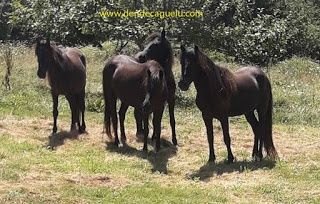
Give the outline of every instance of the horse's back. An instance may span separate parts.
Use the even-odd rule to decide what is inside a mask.
[[[240,115],[252,110],[258,107],[263,101],[266,93],[265,91],[266,83],[270,83],[265,73],[258,67],[248,66],[250,67],[243,67],[238,70],[234,73],[236,86],[236,90],[232,97],[230,115]],[[245,106],[242,104],[246,104]]]
[[[79,49],[59,46],[55,46],[59,57],[55,58],[57,64],[59,64],[58,69],[53,69],[48,75],[48,80],[50,85],[53,92],[64,95],[76,94],[84,92],[86,84],[86,68],[84,62],[82,61],[86,59]],[[55,72],[60,68],[61,72]]]
[[[236,77],[243,77],[248,76],[261,77],[259,76],[267,77],[266,75],[260,67],[252,66],[245,66],[247,67],[242,67],[239,69],[234,73]]]
[[[78,48],[68,47],[64,49],[64,51],[69,60],[71,61],[74,66],[75,64],[75,68],[77,68],[81,69],[86,70],[86,60],[85,56]]]
[[[116,96],[120,98],[120,100],[126,103],[127,105],[136,106],[141,103],[144,97],[145,91],[146,76],[147,65],[138,63],[133,58],[125,55],[118,55],[113,57],[109,60],[104,68],[103,73],[103,83],[105,91],[113,92]]]

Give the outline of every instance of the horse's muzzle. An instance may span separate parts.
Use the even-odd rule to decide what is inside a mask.
[[[141,52],[139,52],[135,57],[138,61],[140,63],[145,63],[147,60],[146,56]]]
[[[38,70],[37,75],[40,79],[44,79],[46,77],[46,73],[45,72],[41,72],[39,71]]]
[[[180,80],[178,83],[178,87],[183,91],[187,91],[189,89],[189,85],[184,81]]]

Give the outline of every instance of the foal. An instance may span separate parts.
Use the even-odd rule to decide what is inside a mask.
[[[173,53],[172,48],[169,42],[166,37],[164,28],[161,33],[154,33],[150,35],[147,39],[147,44],[143,51],[139,52],[135,57],[140,63],[146,62],[148,60],[154,60],[158,62],[163,68],[165,74],[165,78],[168,89],[168,95],[167,99],[169,110],[170,124],[172,132],[172,144],[177,145],[176,133],[175,126],[175,117],[174,113],[175,101],[175,96],[176,86],[172,69],[173,61]]]
[[[144,129],[144,145],[143,149],[147,151],[147,140],[149,131],[148,126],[148,116],[152,111],[154,115],[153,120],[156,139],[156,150],[159,150],[160,146],[161,121],[165,102],[167,98],[167,89],[162,68],[156,61],[151,60],[144,63],[139,63],[133,58],[123,55],[117,55],[110,60],[105,66],[103,72],[103,88],[105,104],[105,113],[104,117],[106,132],[111,138],[110,124],[111,126],[110,119],[112,120],[113,129],[115,136],[115,144],[119,146],[119,141],[117,129],[118,129],[118,122],[116,106],[117,97],[121,100],[121,106],[119,112],[121,137],[124,142],[126,139],[124,126],[125,114],[129,106],[133,106],[138,114],[135,116],[139,116],[138,120],[143,120]]]
[[[53,119],[54,117],[53,133],[57,132],[58,103],[58,95],[65,95],[69,103],[72,115],[71,126],[71,130],[76,129],[78,124],[78,129],[80,133],[84,132],[86,128],[84,116],[85,108],[85,97],[86,75],[86,60],[84,55],[76,48],[62,48],[50,43],[49,38],[45,41],[37,40],[35,52],[38,60],[38,69],[37,74],[39,78],[43,79],[47,76],[51,89],[51,93],[53,101]]]

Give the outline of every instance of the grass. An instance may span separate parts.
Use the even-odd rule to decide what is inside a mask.
[[[103,126],[101,73],[105,59],[111,54],[106,51],[111,44],[106,44],[105,51],[89,47],[81,48],[88,57],[87,113],[87,123],[88,133],[83,135],[68,132],[70,123],[70,115],[68,105],[64,97],[60,98],[58,123],[59,133],[55,135],[50,135],[52,126],[51,110],[52,104],[48,87],[45,82],[36,78],[36,60],[32,49],[24,47],[14,47],[15,59],[15,66],[12,73],[12,91],[0,90],[0,203],[164,203],[263,203],[319,203],[320,199],[320,136],[319,132],[320,116],[319,82],[320,65],[307,59],[294,58],[270,67],[268,74],[272,81],[274,97],[274,142],[282,160],[275,162],[266,160],[262,162],[251,162],[250,158],[253,141],[252,131],[243,117],[231,118],[230,132],[232,139],[232,150],[238,161],[230,165],[224,163],[227,154],[218,122],[214,120],[215,136],[216,164],[207,164],[208,154],[208,147],[201,115],[194,102],[195,90],[184,93],[177,90],[177,105],[176,112],[178,147],[171,146],[171,134],[167,110],[163,118],[162,143],[162,150],[156,155],[150,142],[148,154],[142,151],[142,142],[135,137],[135,125],[132,109],[127,113],[126,126],[128,145],[118,148],[112,145],[112,140],[102,133]],[[0,78],[4,77],[4,64],[0,61]],[[175,64],[174,69],[177,80],[179,76],[179,65]],[[238,68],[237,64],[227,64],[233,69]]]

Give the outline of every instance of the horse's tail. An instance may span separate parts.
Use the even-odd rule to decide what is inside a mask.
[[[81,54],[80,59],[86,69],[86,59],[84,55],[82,55]]]
[[[278,157],[277,151],[276,150],[274,146],[272,135],[272,118],[273,104],[273,100],[271,86],[269,80],[267,80],[267,87],[268,91],[269,99],[266,109],[264,125],[264,135],[265,133],[264,140],[264,146],[266,150],[268,156],[272,159],[277,159]]]
[[[103,90],[105,106],[104,115],[104,126],[106,133],[110,138],[112,137],[111,132],[111,107],[112,105],[110,104],[112,99],[111,79],[112,75],[111,75],[110,71],[112,64],[110,64],[108,63],[105,67],[103,71]]]

